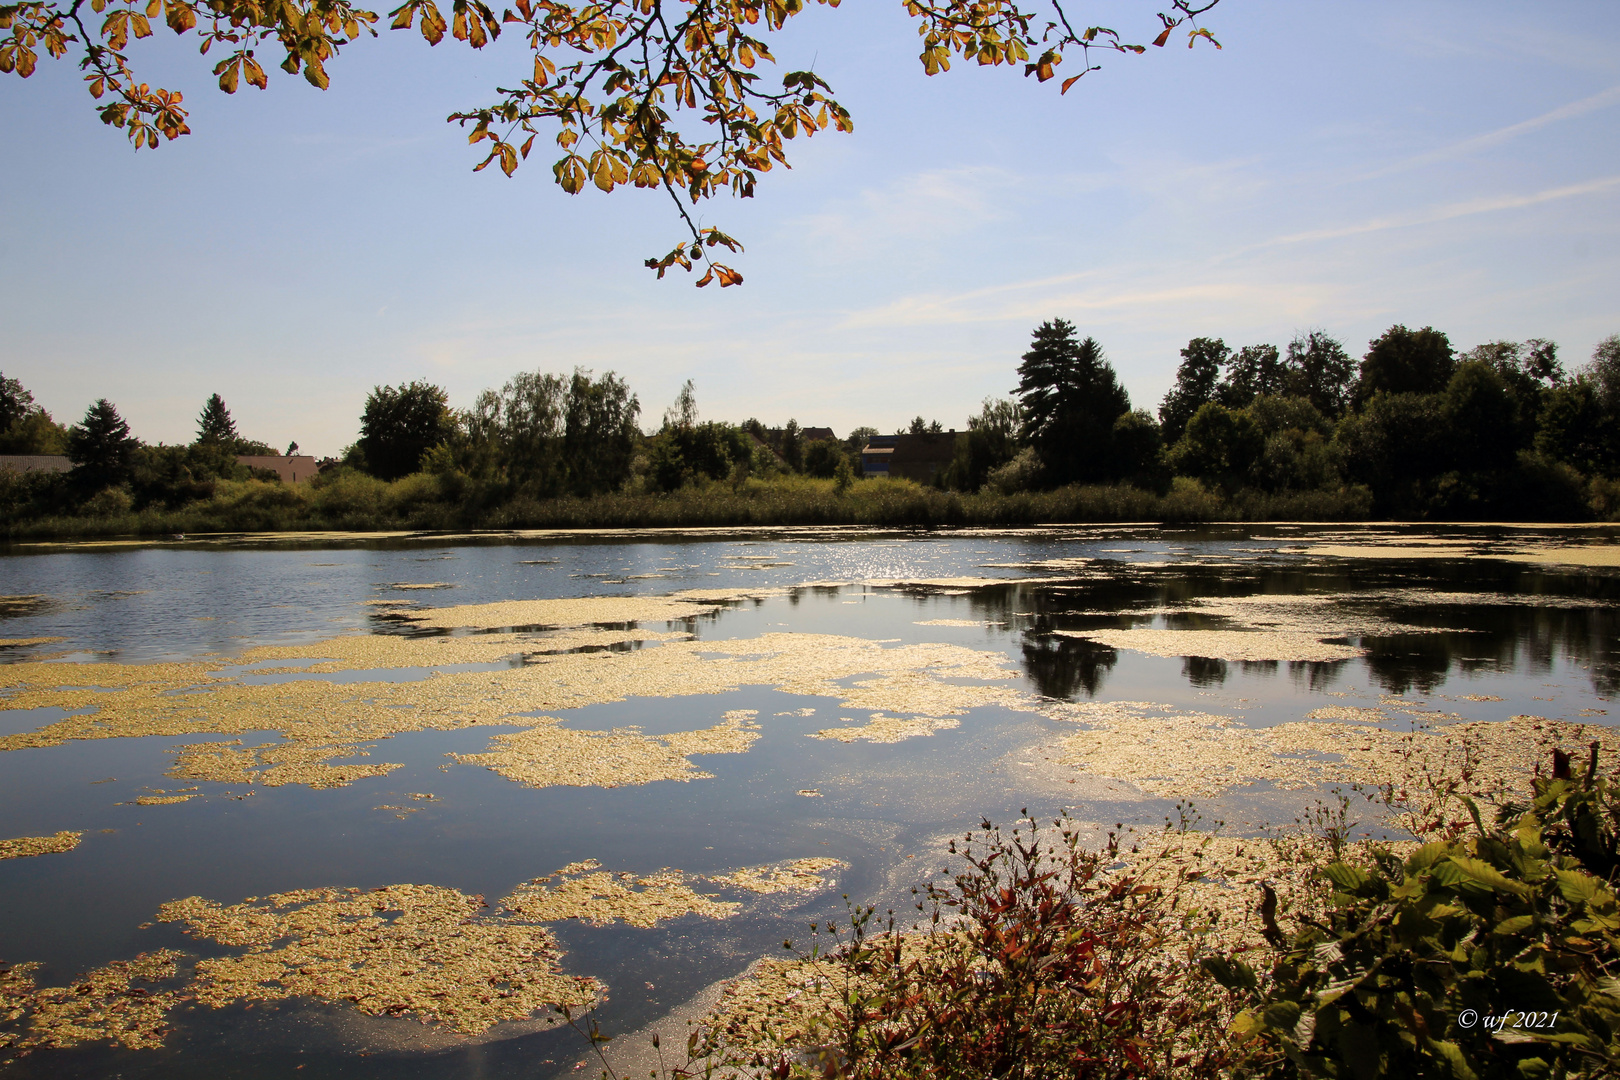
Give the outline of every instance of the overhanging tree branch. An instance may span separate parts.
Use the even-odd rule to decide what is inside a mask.
[[[697,285],[741,283],[741,273],[705,258],[705,249],[742,250],[733,238],[692,218],[697,203],[727,189],[736,197],[753,197],[761,173],[789,166],[785,143],[828,130],[851,132],[854,123],[827,83],[810,70],[786,72],[777,91],[760,85],[759,65],[777,63],[762,34],[778,33],[811,3],[837,8],[840,0],[514,0],[498,17],[485,0],[453,0],[448,21],[435,0],[407,0],[388,13],[390,30],[418,31],[431,46],[449,36],[477,50],[498,38],[504,26],[521,27],[533,59],[530,75],[511,87],[498,87],[495,102],[447,118],[470,129],[469,144],[489,143],[475,172],[495,163],[509,177],[529,155],[541,131],[551,131],[561,153],[552,166],[554,181],[566,192],[660,187],[673,201],[690,237],[645,265],[659,273],[710,261]],[[201,55],[220,45],[229,50],[211,69],[221,90],[233,94],[242,81],[265,90],[269,79],[255,52],[266,44],[282,51],[281,69],[325,89],[328,63],[347,45],[376,30],[379,14],[338,0],[0,0],[0,73],[33,74],[40,49],[58,60],[76,46],[87,83],[104,123],[124,129],[138,150],[190,133],[182,94],[138,82],[125,51],[130,39],[148,37],[160,16],[176,35],[197,37]],[[1092,49],[1140,55],[1150,46],[1130,42],[1113,29],[1072,23],[1063,0],[903,0],[922,37],[921,64],[929,76],[949,70],[954,57],[988,66],[1024,64],[1024,74],[1044,82],[1058,75],[1066,50],[1080,50],[1080,71],[1062,82],[1061,93],[1097,66]],[[1186,27],[1189,48],[1202,39],[1220,45],[1197,20],[1221,0],[1173,0],[1153,46],[1164,46],[1178,28]],[[83,4],[105,17],[98,29],[85,26]],[[1045,4],[1051,13],[1037,34]],[[678,19],[665,5],[680,4]]]

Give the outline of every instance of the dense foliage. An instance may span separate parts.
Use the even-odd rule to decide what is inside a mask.
[[[1188,934],[1181,888],[1193,873],[1181,867],[1150,883],[1158,859],[1122,872],[1127,851],[1116,833],[1095,851],[1082,845],[1078,824],[1064,816],[1046,830],[1026,816],[1009,834],[987,821],[948,849],[961,868],[948,881],[927,884],[917,905],[923,923],[900,933],[892,912],[881,925],[873,908],[853,908],[848,922],[812,926],[816,944],[800,962],[822,972],[822,994],[773,1004],[778,1019],[807,1016],[796,1036],[737,1039],[738,1032],[715,1026],[693,1044],[693,1057],[742,1066],[745,1075],[860,1080],[1012,1080],[1150,1078],[1208,1080],[1229,1076],[1241,1053],[1225,1033],[1236,1002],[1196,961],[1196,934]],[[686,1069],[671,1076],[704,1076],[704,1069]]]
[[[67,433],[65,428],[54,422],[47,412],[35,404],[32,394],[17,380],[0,373],[0,454],[65,454],[67,446]]]
[[[1488,1080],[1613,1076],[1620,1054],[1620,910],[1615,895],[1620,798],[1610,779],[1596,777],[1597,745],[1584,780],[1572,778],[1565,759],[1551,779],[1537,779],[1529,807],[1503,807],[1495,826],[1486,828],[1475,809],[1471,833],[1428,842],[1403,859],[1388,851],[1376,852],[1371,866],[1334,861],[1319,871],[1336,887],[1326,922],[1306,921],[1267,969],[1259,973],[1239,959],[1213,958],[1204,965],[1227,986],[1254,1001],[1234,1022],[1233,1032],[1254,1046],[1282,1050],[1263,1072],[1272,1076],[1367,1080],[1401,1077]]]
[[[136,440],[111,403],[99,400],[70,432],[55,424],[16,380],[0,377],[0,453],[71,453],[76,466],[69,475],[0,470],[0,502],[10,535],[331,527],[343,528],[755,524],[1013,524],[1066,520],[1361,519],[1620,520],[1620,334],[1599,343],[1589,364],[1567,373],[1549,341],[1490,342],[1458,354],[1443,332],[1394,326],[1373,341],[1359,364],[1324,330],[1304,332],[1282,349],[1264,343],[1233,350],[1219,338],[1194,338],[1182,352],[1177,379],[1155,415],[1134,407],[1099,343],[1060,318],[1041,324],[1020,364],[1014,399],[989,398],[954,437],[920,415],[895,434],[943,450],[923,488],[901,479],[863,479],[863,451],[877,430],[861,426],[840,441],[823,428],[699,419],[694,388],[687,382],[655,433],[641,432],[639,400],[617,374],[523,372],[457,411],[442,388],[422,381],[375,388],[363,404],[359,439],[308,488],[260,490],[239,455],[273,455],[271,446],[242,437],[218,394],[206,402],[190,446],[148,446]]]
[[[1525,803],[1500,802],[1491,826],[1466,791],[1468,775],[1426,777],[1433,790],[1415,798],[1390,787],[1383,800],[1423,840],[1402,856],[1390,842],[1349,840],[1352,823],[1325,807],[1301,820],[1306,831],[1258,840],[1280,857],[1273,874],[1293,879],[1295,903],[1279,905],[1274,878],[1249,887],[1259,933],[1235,952],[1212,932],[1220,923],[1193,890],[1211,868],[1185,856],[1208,849],[1184,808],[1181,824],[1126,846],[1116,831],[1092,850],[1066,815],[1045,831],[1025,814],[1009,835],[989,823],[948,848],[958,870],[920,890],[921,922],[903,930],[870,908],[853,908],[847,923],[816,923],[793,990],[739,1015],[723,1010],[691,1037],[686,1065],[661,1072],[671,1078],[734,1074],[822,1080],[1032,1080],[1051,1077],[1164,1080],[1579,1080],[1613,1076],[1620,1057],[1620,909],[1620,788],[1600,773],[1596,743],[1579,776],[1556,750],[1551,777],[1534,777]]]

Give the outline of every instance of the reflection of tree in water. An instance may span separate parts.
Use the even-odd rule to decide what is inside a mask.
[[[1199,687],[1217,686],[1224,683],[1228,674],[1228,666],[1226,661],[1218,659],[1188,656],[1183,658],[1182,674],[1193,685]]]
[[[1107,672],[1117,663],[1118,655],[1114,649],[1083,639],[1052,636],[1037,638],[1025,637],[1022,648],[1025,672],[1042,695],[1057,699],[1072,700],[1081,694],[1088,698],[1097,696]]]
[[[1454,651],[1447,639],[1448,635],[1401,635],[1363,642],[1370,648],[1364,662],[1372,678],[1390,694],[1402,695],[1414,688],[1427,695],[1445,682]]]
[[[1588,668],[1594,692],[1607,699],[1620,695],[1620,578],[1531,570],[1501,562],[1469,560],[1428,564],[1329,565],[1229,568],[1189,566],[1149,570],[1120,565],[1108,576],[1082,576],[1061,585],[1017,585],[976,589],[965,599],[978,616],[1035,638],[1024,646],[1026,669],[1045,694],[1066,698],[1081,690],[1094,695],[1114,660],[1111,649],[1043,637],[1051,630],[1085,630],[1140,625],[1150,610],[1173,629],[1224,629],[1230,620],[1196,610],[1163,612],[1204,599],[1256,595],[1341,597],[1346,611],[1437,629],[1435,633],[1350,638],[1370,650],[1363,662],[1372,681],[1390,693],[1434,692],[1453,669],[1534,675],[1547,673],[1562,661]],[[1347,669],[1344,661],[1286,664],[1291,680],[1314,691],[1327,690]],[[1232,673],[1230,664],[1188,657],[1182,673],[1195,686],[1218,686]],[[1482,593],[1481,602],[1425,603],[1426,593]],[[1542,597],[1546,606],[1490,603],[1489,596]],[[1244,674],[1264,676],[1281,672],[1278,664],[1243,663]],[[1608,601],[1613,607],[1558,607],[1561,596],[1580,603]]]
[[[1413,689],[1426,694],[1443,685],[1452,666],[1464,672],[1487,671],[1535,676],[1551,673],[1560,658],[1589,669],[1594,692],[1607,699],[1620,693],[1620,615],[1612,608],[1525,607],[1481,604],[1428,609],[1428,619],[1468,630],[1420,635],[1404,635],[1362,639],[1370,654],[1364,660],[1373,679],[1390,693],[1403,694]]]
[[[1343,671],[1347,661],[1329,661],[1327,662],[1290,662],[1288,666],[1289,675],[1296,686],[1303,685],[1313,692],[1322,692],[1338,680]]]

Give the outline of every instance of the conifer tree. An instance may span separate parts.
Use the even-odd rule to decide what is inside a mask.
[[[1129,399],[1097,341],[1090,337],[1078,342],[1074,326],[1061,318],[1042,323],[1034,333],[1030,351],[1022,357],[1018,395],[1024,411],[1026,437],[1040,458],[1048,483],[1096,482],[1114,477],[1115,467],[1112,450],[1112,429],[1117,418],[1130,410]]]
[[[197,442],[203,444],[213,444],[233,447],[240,439],[233,419],[221,396],[215,393],[208,399],[198,419],[198,427]]]
[[[110,401],[104,398],[91,405],[80,423],[68,431],[68,455],[74,466],[72,474],[76,482],[85,488],[95,490],[119,484],[128,479],[132,460],[137,441],[131,437],[129,426]]]

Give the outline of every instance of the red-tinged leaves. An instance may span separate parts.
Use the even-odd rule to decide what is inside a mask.
[[[183,34],[195,27],[197,21],[195,9],[192,5],[181,0],[168,0],[165,9],[165,19],[170,28],[177,34]]]
[[[433,0],[410,0],[390,13],[394,18],[389,28],[399,30],[407,29],[417,22],[420,32],[425,40],[431,45],[436,45],[442,41],[448,25]]]
[[[1157,47],[1163,47],[1168,40],[1171,33],[1174,28],[1174,23],[1166,25],[1162,32],[1153,40],[1152,44]]]
[[[1066,94],[1071,87],[1082,78],[1085,73],[1084,71],[1065,80],[1060,89],[1060,94]]]
[[[489,7],[480,0],[455,0],[453,7],[453,36],[458,40],[466,41],[473,49],[481,48],[489,41],[499,36],[500,24]]]
[[[13,70],[23,78],[30,77],[36,67],[37,55],[30,49],[20,44],[9,45],[0,51],[0,71],[9,72]]]

